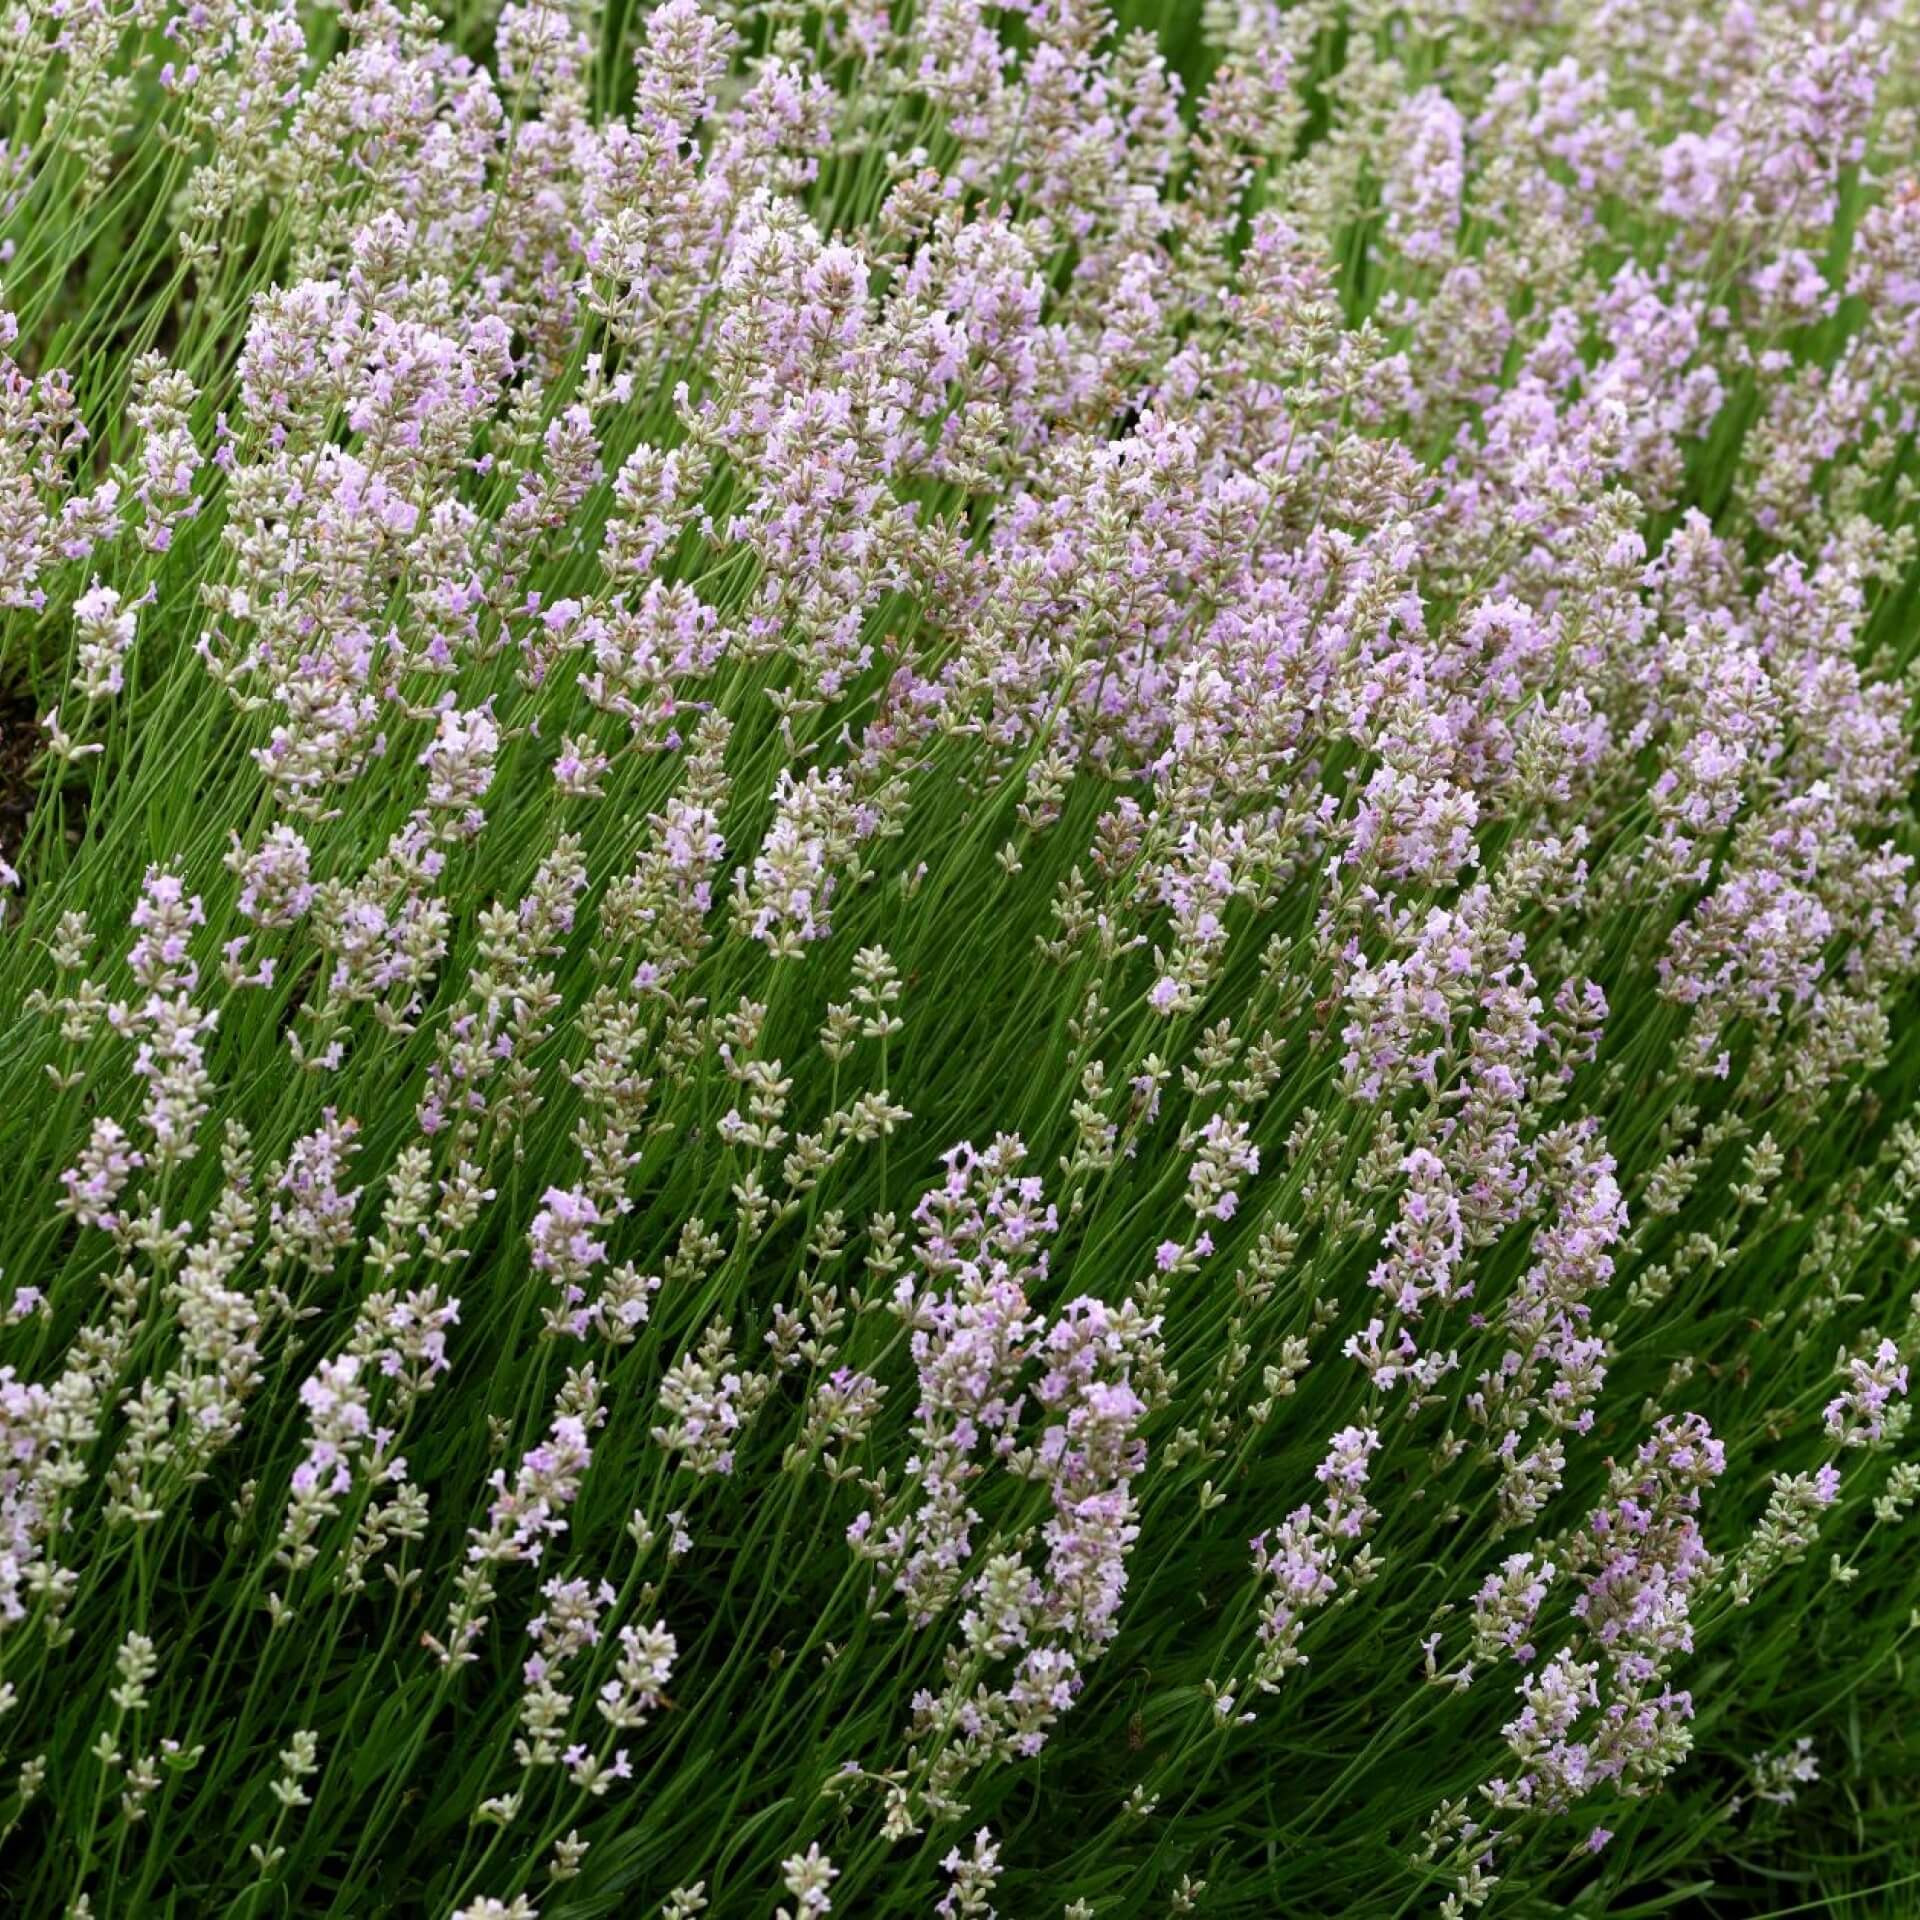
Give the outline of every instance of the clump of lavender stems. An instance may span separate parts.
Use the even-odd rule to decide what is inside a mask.
[[[1919,18],[1894,2],[1205,0],[510,0],[431,11],[382,0],[12,0],[0,61],[0,1901],[27,1916],[418,1914],[444,1920],[1638,1912],[1888,1911],[1920,1871],[1911,1819],[1920,1183]]]

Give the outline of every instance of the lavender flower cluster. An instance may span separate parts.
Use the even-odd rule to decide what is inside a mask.
[[[434,13],[396,0],[0,0],[0,653],[28,771],[4,856],[0,1393],[0,1889],[30,1915],[885,1915],[1573,1911],[1776,1833],[1818,1796],[1829,1736],[1920,1619],[1906,1434],[1920,1307],[1906,1280],[1919,1201],[1920,16],[1902,0],[1209,0],[1127,28],[1101,0],[506,0]],[[1806,1636],[1833,1681],[1771,1717],[1741,1681]]]

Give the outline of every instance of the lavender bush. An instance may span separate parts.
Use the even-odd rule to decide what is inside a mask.
[[[22,1916],[639,1916],[1622,1915],[1920,1911],[1909,1366],[1920,1349],[1920,874],[1915,873],[1920,256],[1920,13],[1906,0],[1135,0],[503,0],[4,0],[0,18],[0,1170],[0,1895]]]

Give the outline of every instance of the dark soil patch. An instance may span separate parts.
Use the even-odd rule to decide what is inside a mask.
[[[39,792],[34,769],[42,747],[34,702],[24,690],[0,689],[0,856],[18,852]]]

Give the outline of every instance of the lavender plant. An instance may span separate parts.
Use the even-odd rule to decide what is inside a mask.
[[[1920,1910],[1912,1651],[1920,1610],[1908,1372],[1920,1353],[1920,892],[1917,782],[1920,16],[1903,0],[1205,0],[501,0],[4,0],[0,105],[0,1890],[20,1915],[542,1917],[1740,1914]]]

